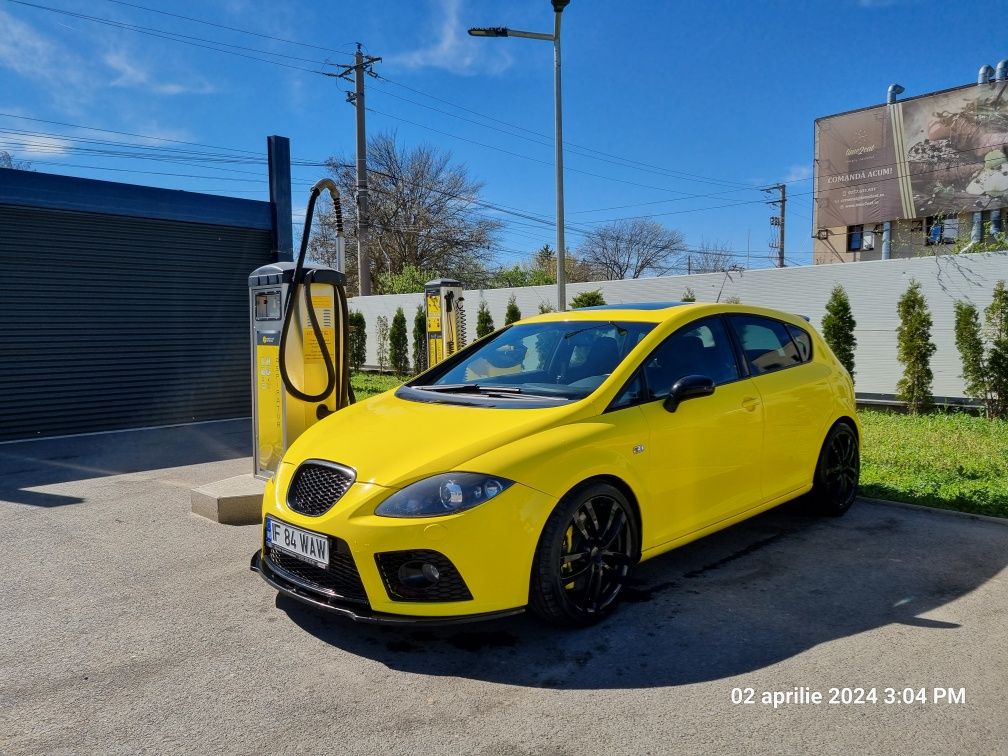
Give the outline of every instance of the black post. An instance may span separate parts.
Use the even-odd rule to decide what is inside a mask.
[[[292,199],[291,194],[290,142],[287,137],[273,135],[267,138],[268,154],[270,201],[272,210],[273,234],[277,261],[293,261]]]

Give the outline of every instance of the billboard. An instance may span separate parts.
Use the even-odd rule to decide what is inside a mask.
[[[1008,81],[959,88],[816,120],[815,129],[815,225],[819,228],[871,224],[894,220],[984,210],[1008,206]]]

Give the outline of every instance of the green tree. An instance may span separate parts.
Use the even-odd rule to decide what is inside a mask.
[[[427,347],[426,324],[426,315],[423,305],[418,305],[415,313],[412,334],[412,353],[414,368],[417,373],[423,372],[427,367],[426,351]]]
[[[570,303],[570,307],[574,309],[586,307],[606,305],[606,302],[600,289],[585,291],[580,293],[573,298]]]
[[[425,283],[437,277],[432,274],[413,265],[407,264],[397,271],[380,271],[373,282],[375,294],[392,294],[423,293]]]
[[[897,312],[900,320],[897,330],[897,357],[905,370],[897,385],[897,398],[905,402],[910,413],[915,414],[931,409],[934,403],[932,393],[933,374],[929,362],[937,347],[931,339],[932,318],[918,281],[912,279],[910,285],[897,302]]]
[[[855,372],[855,353],[857,342],[855,335],[856,321],[853,316],[848,296],[843,286],[838,284],[833,288],[825,309],[821,331],[824,339],[840,362],[848,371],[853,379]]]
[[[379,372],[387,372],[389,365],[389,324],[388,319],[384,316],[378,316],[376,319],[376,354]]]
[[[356,311],[350,311],[348,319],[350,328],[349,343],[349,353],[348,357],[352,371],[359,371],[366,360],[366,344],[367,340],[366,323],[362,312]]]
[[[509,325],[521,319],[523,315],[517,305],[515,295],[512,295],[509,299],[506,307],[504,324]]]
[[[681,296],[681,302],[696,302],[696,297],[694,291],[691,287],[687,287]]]
[[[995,284],[992,301],[985,311],[984,324],[982,328],[977,308],[971,303],[955,302],[955,337],[963,368],[963,377],[967,395],[982,400],[987,418],[999,418],[1008,416],[1008,291],[1003,280]]]
[[[999,280],[995,285],[991,304],[985,309],[985,336],[990,346],[987,357],[987,369],[989,377],[989,387],[992,395],[995,399],[994,414],[998,417],[1008,417],[1008,291],[1004,280]]]
[[[477,316],[476,332],[477,338],[481,338],[493,332],[495,328],[489,309],[485,301],[481,301],[479,305]]]
[[[409,345],[407,331],[406,320],[403,309],[398,307],[393,317],[389,334],[389,354],[391,366],[394,373],[401,376],[408,375],[410,370],[409,359]]]
[[[555,283],[555,277],[537,268],[516,265],[511,268],[504,268],[496,271],[490,276],[489,288],[516,288],[550,284]]]

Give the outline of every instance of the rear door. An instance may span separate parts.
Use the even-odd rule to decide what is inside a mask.
[[[764,498],[768,500],[785,495],[810,484],[825,429],[824,425],[832,408],[832,396],[829,385],[829,370],[823,365],[812,361],[812,340],[804,329],[775,319],[749,314],[727,316],[743,352],[751,378],[763,402],[765,414],[765,432],[763,448],[761,481]]]

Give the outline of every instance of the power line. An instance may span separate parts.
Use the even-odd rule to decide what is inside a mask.
[[[352,54],[347,51],[280,37],[227,25],[145,6],[120,0],[105,0],[118,5],[130,7],[158,14],[235,32],[275,41],[342,55]],[[351,46],[354,43],[346,43]]]
[[[154,28],[141,26],[52,7],[21,0],[7,0],[9,2],[53,13],[88,21],[163,39],[270,64],[310,73],[319,74],[323,66],[330,65],[329,61],[319,61],[256,48],[252,48]],[[317,70],[247,54],[237,50],[242,50],[285,59],[317,64]]]

